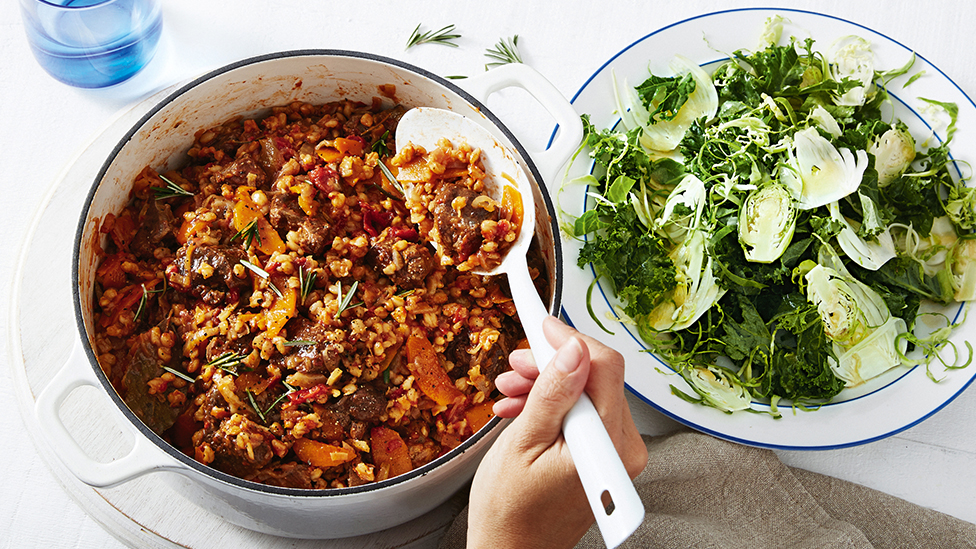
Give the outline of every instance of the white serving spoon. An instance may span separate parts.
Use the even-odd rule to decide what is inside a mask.
[[[555,353],[542,332],[542,322],[549,314],[538,294],[529,274],[526,256],[536,226],[535,203],[529,182],[514,153],[502,145],[484,128],[468,118],[448,110],[424,107],[411,109],[399,121],[396,133],[397,150],[411,143],[432,151],[441,138],[447,138],[456,146],[465,142],[473,148],[479,148],[486,175],[485,186],[488,195],[500,202],[504,186],[514,186],[522,196],[523,218],[519,235],[498,267],[478,274],[507,274],[514,302],[536,363],[541,371],[549,365]],[[595,407],[585,392],[567,415],[563,423],[563,434],[573,459],[589,503],[606,544],[611,549],[627,539],[643,521],[644,507]]]

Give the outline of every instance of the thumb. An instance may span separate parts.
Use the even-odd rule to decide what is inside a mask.
[[[522,440],[527,447],[540,446],[548,449],[560,436],[563,419],[582,394],[588,378],[590,366],[589,352],[584,342],[576,336],[569,338],[557,351],[549,367],[545,368],[536,380],[528,396],[524,409],[517,419]]]

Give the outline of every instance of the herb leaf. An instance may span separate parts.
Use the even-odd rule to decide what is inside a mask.
[[[317,277],[316,273],[312,271],[305,273],[302,265],[299,265],[299,272],[298,272],[300,287],[300,304],[304,305],[309,293],[314,289],[314,284]]]
[[[268,286],[278,298],[282,298],[283,295],[279,289],[272,283],[269,273],[256,265],[246,260],[241,260],[240,263],[245,267],[252,271],[253,273],[262,278],[267,280]]]
[[[338,319],[342,313],[348,309],[353,308],[362,304],[361,302],[350,307],[350,303],[358,287],[359,281],[354,281],[350,289],[343,296],[342,289],[342,283],[337,281],[338,291],[338,295],[339,305],[334,318]]]
[[[156,200],[162,200],[177,197],[191,197],[195,194],[186,190],[164,176],[160,174],[159,176],[167,185],[163,187],[153,187],[154,196]]]
[[[447,25],[436,31],[428,31],[421,33],[420,30],[421,24],[418,24],[409,37],[405,49],[408,49],[414,46],[426,43],[433,43],[453,47],[459,46],[452,41],[462,36],[456,33],[454,24]]]
[[[256,218],[230,238],[230,242],[233,242],[238,239],[242,240],[245,249],[249,249],[252,240],[256,239],[258,247],[260,247],[262,243],[260,233],[257,226],[257,220]]]
[[[486,64],[486,69],[506,64],[517,63],[523,63],[518,47],[518,34],[508,39],[503,38],[492,48],[486,50],[485,57],[495,60]]]
[[[163,366],[162,369],[180,378],[189,383],[194,383],[195,379],[186,374],[174,369],[167,366]]]

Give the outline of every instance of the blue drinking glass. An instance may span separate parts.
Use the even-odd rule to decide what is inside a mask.
[[[63,83],[82,88],[101,88],[125,81],[141,70],[153,57],[161,34],[162,18],[158,0],[20,0],[21,12],[29,44],[36,59],[46,72]]]

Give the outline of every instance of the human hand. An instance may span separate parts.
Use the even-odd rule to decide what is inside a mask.
[[[513,370],[498,376],[495,384],[506,397],[495,404],[494,412],[501,417],[515,417],[491,448],[478,469],[471,490],[468,519],[468,547],[572,547],[595,521],[561,431],[563,419],[585,389],[593,402],[631,478],[640,473],[647,461],[647,450],[632,420],[624,394],[624,361],[621,354],[549,316],[544,322],[543,328],[548,341],[557,350],[552,362],[541,375],[528,349],[512,352],[509,361]]]

